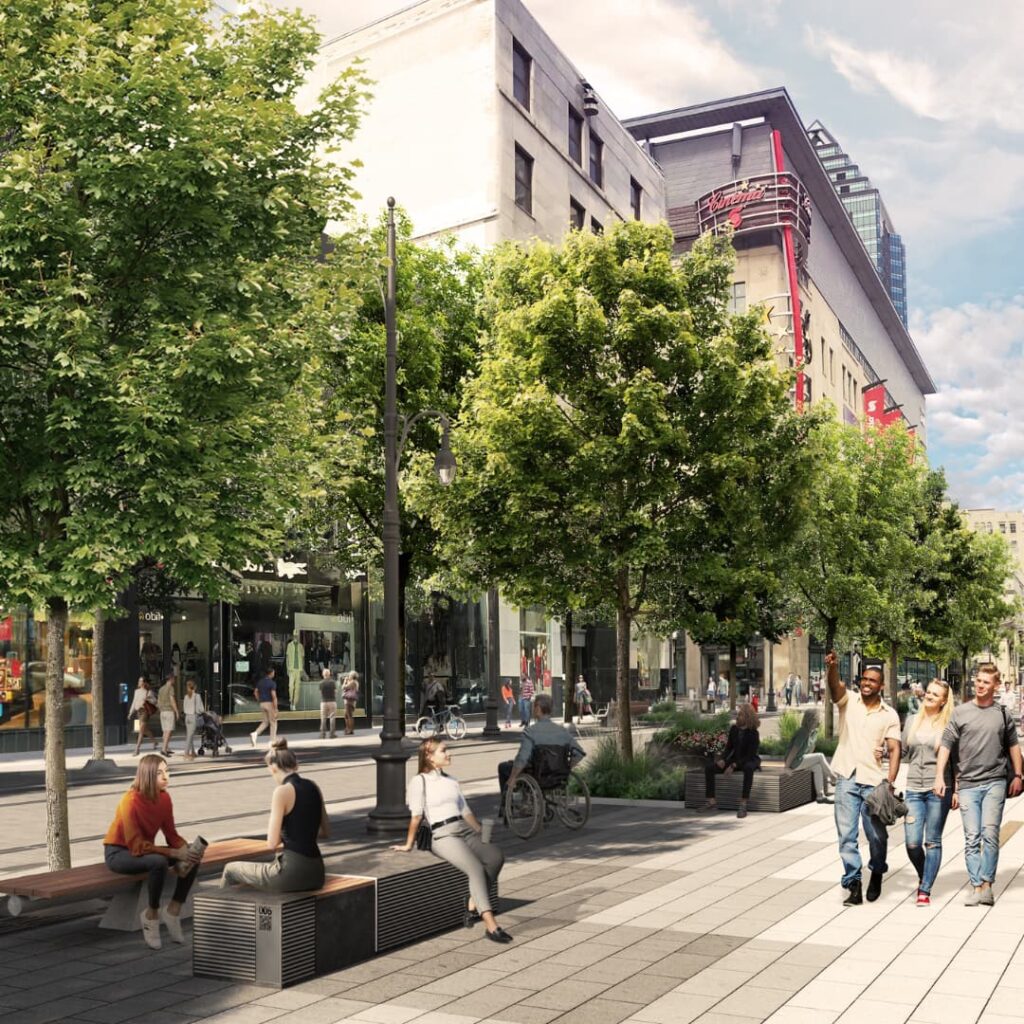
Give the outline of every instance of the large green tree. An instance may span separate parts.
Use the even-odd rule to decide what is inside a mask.
[[[307,485],[300,459],[310,437],[320,334],[333,317],[334,292],[321,286],[325,268],[316,262],[323,225],[347,212],[350,169],[328,157],[355,130],[364,89],[360,74],[349,70],[324,89],[313,114],[300,114],[294,98],[316,59],[319,39],[311,23],[297,15],[250,11],[212,23],[209,4],[198,0],[8,0],[0,17],[0,385],[0,599],[47,609],[46,729],[48,851],[51,868],[69,865],[62,712],[63,640],[68,609],[109,609],[135,566],[156,562],[182,586],[222,591],[229,571],[281,542],[287,513]]]
[[[776,368],[771,346],[754,316],[730,316],[726,299],[734,259],[727,241],[708,236],[676,261],[669,227],[623,222],[601,236],[572,232],[560,248],[542,243],[506,246],[493,254],[485,309],[488,326],[479,375],[467,388],[456,441],[461,473],[456,486],[436,500],[449,557],[480,583],[497,582],[514,599],[560,609],[583,607],[613,612],[616,620],[617,680],[621,747],[631,755],[629,651],[632,622],[657,593],[656,581],[683,572],[702,556],[701,542],[732,491],[758,479],[760,446],[792,446],[800,432],[787,402],[787,380]],[[786,472],[778,458],[772,471]]]

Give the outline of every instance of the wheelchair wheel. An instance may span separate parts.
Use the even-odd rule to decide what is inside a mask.
[[[454,741],[458,741],[465,737],[467,730],[467,726],[465,720],[459,716],[452,714],[445,723],[445,732],[448,738]]]
[[[436,722],[434,718],[430,716],[423,716],[418,719],[415,726],[416,734],[422,739],[426,739],[435,736],[437,729]]]
[[[586,783],[581,774],[573,771],[565,785],[556,791],[554,803],[555,811],[562,823],[569,829],[576,830],[583,827],[589,818],[590,808],[590,794]]]
[[[505,811],[507,825],[516,836],[523,839],[529,839],[540,830],[544,811],[544,796],[538,784],[530,775],[519,775],[514,786],[509,788],[506,794]]]

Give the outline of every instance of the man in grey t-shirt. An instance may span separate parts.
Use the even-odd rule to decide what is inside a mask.
[[[992,662],[979,665],[975,682],[975,699],[956,708],[943,735],[936,766],[934,792],[941,797],[946,793],[945,770],[953,748],[957,749],[956,787],[953,800],[959,802],[965,837],[965,860],[972,888],[964,901],[967,906],[994,905],[993,886],[998,862],[999,834],[1007,791],[1007,751],[1015,774],[1009,790],[1010,797],[1020,795],[1024,779],[1021,752],[1015,726],[1012,719],[994,698],[1000,684],[1000,672]]]

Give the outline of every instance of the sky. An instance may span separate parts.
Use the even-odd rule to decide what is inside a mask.
[[[910,331],[939,389],[926,403],[930,463],[945,468],[952,496],[966,507],[1024,508],[1024,91],[1024,63],[1019,53],[1024,34],[1024,3],[1018,0],[858,0],[857,4],[800,0],[524,0],[530,11],[620,119],[783,85],[807,125],[819,118],[878,188],[907,249]],[[278,6],[300,6],[318,19],[326,39],[407,6],[410,0],[278,0]]]

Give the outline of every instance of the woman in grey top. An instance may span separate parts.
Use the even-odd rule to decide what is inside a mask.
[[[905,822],[905,843],[908,856],[919,877],[917,907],[930,906],[930,893],[939,869],[942,857],[942,835],[949,810],[956,805],[956,796],[950,771],[944,796],[940,797],[933,792],[938,751],[943,733],[949,721],[953,708],[949,684],[937,679],[929,683],[921,706],[917,714],[906,719],[902,739],[902,760],[908,767],[905,800],[907,807]]]

